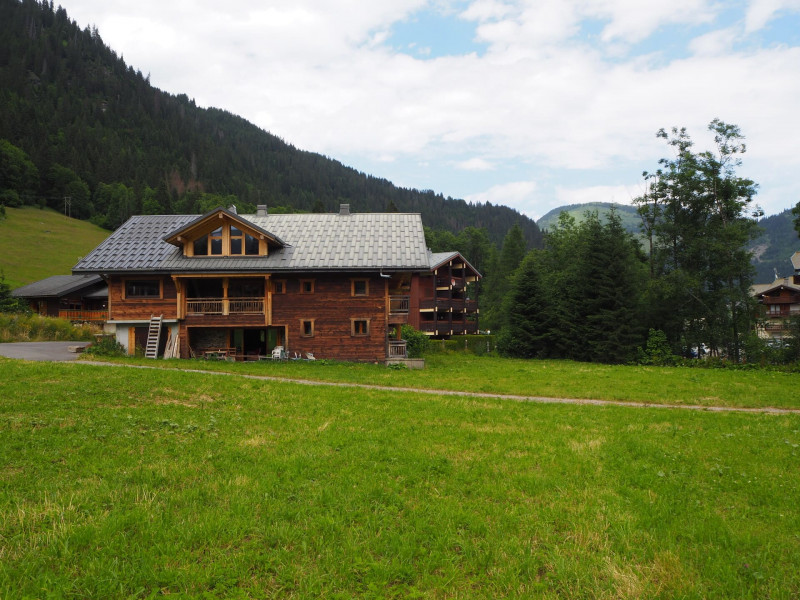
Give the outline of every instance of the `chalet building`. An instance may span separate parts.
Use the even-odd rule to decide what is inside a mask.
[[[99,275],[108,285],[107,329],[132,354],[138,345],[150,356],[164,355],[181,357],[222,356],[249,359],[281,355],[378,362],[406,358],[406,345],[400,334],[400,325],[408,323],[430,335],[442,336],[477,331],[477,302],[466,295],[481,275],[458,253],[432,254],[427,250],[420,215],[399,213],[354,214],[343,204],[338,214],[271,214],[261,205],[255,215],[238,215],[234,209],[218,208],[204,215],[133,216],[72,269],[75,275]]]
[[[790,317],[800,316],[800,250],[791,257],[794,273],[791,277],[776,278],[771,284],[758,284],[753,287],[753,294],[763,306],[762,319],[758,327],[758,335],[764,339],[780,340],[788,335],[788,321]]]
[[[45,316],[57,317],[76,322],[87,322],[103,324],[107,317],[107,305],[108,289],[106,284],[99,275],[83,274],[85,275],[57,275],[18,288],[12,291],[12,296],[26,301],[33,312]]]

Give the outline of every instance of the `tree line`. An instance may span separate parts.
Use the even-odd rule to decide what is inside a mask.
[[[672,149],[672,156],[661,160],[656,170],[644,173],[648,192],[635,200],[645,243],[627,231],[615,210],[603,218],[590,211],[580,223],[563,212],[557,225],[546,232],[543,249],[527,249],[519,230],[510,229],[501,247],[483,247],[481,253],[486,269],[481,298],[481,327],[499,331],[498,349],[506,355],[529,358],[558,358],[617,363],[648,359],[647,354],[674,357],[720,356],[735,362],[756,360],[768,350],[755,333],[755,326],[762,313],[750,292],[754,271],[747,245],[761,233],[756,221],[762,212],[752,204],[758,185],[737,173],[746,146],[740,128],[716,119],[708,125],[716,143],[713,151],[695,151],[693,142],[685,129],[660,130],[657,135]],[[800,359],[800,344],[794,343],[785,358]],[[457,242],[466,250],[468,239],[480,239],[474,232]],[[797,226],[800,235],[800,207],[796,208]]]

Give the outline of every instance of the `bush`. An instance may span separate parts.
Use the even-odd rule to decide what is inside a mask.
[[[426,334],[417,330],[409,325],[403,325],[401,329],[401,336],[406,342],[407,354],[409,358],[422,358],[429,347],[429,339]]]
[[[497,338],[493,335],[458,335],[449,339],[433,340],[429,340],[428,353],[469,353],[477,355],[483,355],[495,353],[497,350]]]
[[[645,365],[664,366],[675,365],[678,359],[672,352],[665,333],[661,330],[650,329],[649,332],[645,350],[638,348],[638,363]]]
[[[97,326],[85,325],[73,326],[70,322],[62,319],[27,314],[0,313],[0,343],[14,342],[45,341],[89,341],[93,340],[98,330]]]
[[[86,353],[95,356],[111,357],[118,356],[123,356],[127,355],[126,349],[116,339],[115,335],[103,335],[93,344],[87,349]]]

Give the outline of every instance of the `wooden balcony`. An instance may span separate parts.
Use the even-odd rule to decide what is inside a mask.
[[[420,309],[425,310],[429,310],[434,309],[443,311],[447,311],[451,308],[456,312],[464,312],[473,313],[478,311],[478,304],[476,300],[462,299],[436,298],[438,299],[420,299]]]
[[[219,315],[264,314],[264,297],[255,297],[253,298],[192,298],[186,300],[186,315]]]
[[[409,306],[410,296],[406,295],[390,295],[390,314],[409,314]]]
[[[98,310],[64,309],[59,309],[58,317],[73,322],[104,323],[108,317],[108,312],[106,309]]]

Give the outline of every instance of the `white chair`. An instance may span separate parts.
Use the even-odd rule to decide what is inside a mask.
[[[272,359],[275,360],[280,360],[284,358],[285,356],[283,346],[276,346],[272,351]]]

